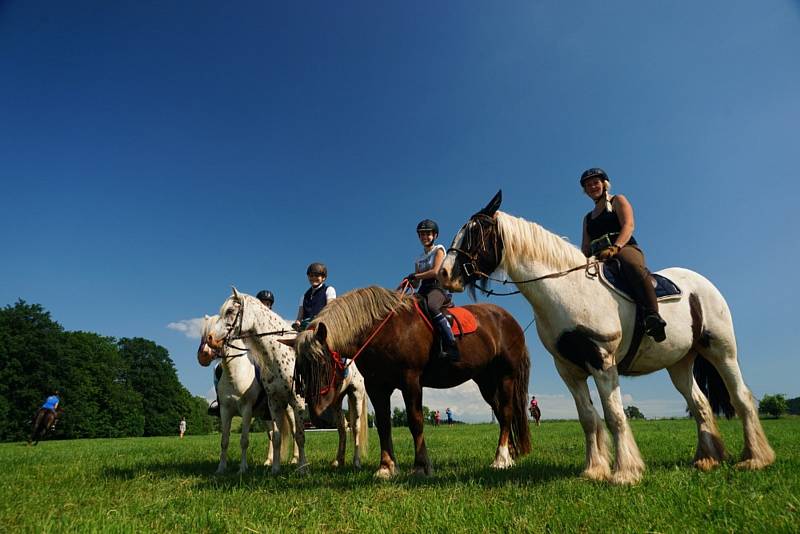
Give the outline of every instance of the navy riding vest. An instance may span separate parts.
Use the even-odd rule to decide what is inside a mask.
[[[327,285],[323,283],[317,289],[311,288],[305,292],[303,300],[303,319],[310,319],[315,317],[324,308],[327,303],[327,297],[326,293]]]

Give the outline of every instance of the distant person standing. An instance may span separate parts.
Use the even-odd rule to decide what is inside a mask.
[[[182,417],[180,422],[179,425],[179,430],[181,440],[183,438],[186,431],[187,426],[186,422],[185,417]]]
[[[446,412],[447,423],[450,427],[453,423],[453,414],[450,408],[451,407],[447,407]]]
[[[438,409],[435,411],[434,418],[434,426],[439,426],[441,421],[441,414],[439,410]]]

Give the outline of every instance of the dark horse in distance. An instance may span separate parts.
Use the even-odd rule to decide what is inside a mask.
[[[49,430],[54,429],[56,423],[63,412],[60,407],[53,410],[42,407],[37,412],[33,420],[31,432],[28,444],[36,445],[40,440],[44,438]]]
[[[475,317],[479,326],[475,332],[457,340],[461,358],[457,363],[431,355],[433,333],[416,309],[413,297],[373,286],[354,290],[330,302],[311,324],[295,341],[297,352],[297,378],[310,409],[319,415],[333,400],[342,374],[342,358],[352,359],[364,377],[366,389],[375,410],[375,419],[381,445],[381,457],[377,477],[388,478],[396,474],[396,464],[391,435],[390,396],[395,389],[401,389],[415,448],[414,473],[430,475],[432,470],[423,435],[422,387],[452,388],[472,378],[500,423],[500,436],[492,468],[507,468],[513,465],[513,458],[530,452],[530,437],[526,408],[530,361],[522,329],[508,312],[495,305],[483,304],[465,306]]]

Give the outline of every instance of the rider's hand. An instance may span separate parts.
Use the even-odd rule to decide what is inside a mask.
[[[616,255],[619,251],[619,247],[615,245],[612,245],[600,251],[596,256],[596,259],[600,261],[604,261],[609,259]]]
[[[291,325],[291,328],[294,330],[299,332],[300,330],[300,325],[301,325],[300,321],[295,320]]]
[[[404,278],[406,279],[410,282],[414,281],[416,279],[417,275],[417,273],[412,273],[408,275]]]

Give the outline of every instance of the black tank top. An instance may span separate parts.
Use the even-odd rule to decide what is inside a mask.
[[[603,211],[597,218],[592,218],[592,212],[587,213],[585,218],[587,231],[590,241],[597,239],[607,234],[618,234],[621,230],[621,225],[612,204],[612,211]],[[627,244],[635,245],[638,244],[632,235]]]

